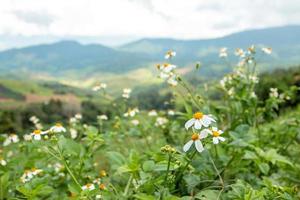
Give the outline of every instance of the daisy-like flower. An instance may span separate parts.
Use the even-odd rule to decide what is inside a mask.
[[[19,142],[19,138],[18,135],[14,134],[10,134],[5,140],[3,143],[3,146],[6,146],[12,143],[16,143]]]
[[[241,57],[241,58],[245,57],[245,51],[244,53],[243,49],[237,48],[235,51],[235,55]]]
[[[148,112],[148,116],[157,116],[157,114],[156,110],[152,110]]]
[[[139,125],[139,120],[135,119],[130,122],[135,126]]]
[[[225,138],[219,135],[223,134],[223,131],[222,130],[218,130],[218,128],[216,127],[212,127],[210,131],[209,132],[213,137],[213,142],[214,144],[218,144],[220,142],[218,141],[224,142],[225,140]]]
[[[32,136],[29,134],[24,134],[24,136],[23,137],[25,141],[31,141],[32,140]]]
[[[31,134],[31,136],[32,136],[34,140],[41,140],[42,137],[40,136],[47,134],[47,131],[43,131],[36,129],[38,130],[34,130]]]
[[[201,139],[203,139],[207,137],[208,133],[207,129],[202,130],[200,133],[201,134],[195,133],[191,136],[191,140],[186,143],[183,148],[183,151],[186,152],[190,149],[193,144],[195,144],[195,146],[196,150],[200,153],[204,150],[203,143],[202,145]]]
[[[108,120],[108,119],[107,115],[101,115],[97,116],[98,120]]]
[[[66,132],[66,130],[62,125],[61,123],[56,123],[55,125],[50,128],[50,131],[55,133]]]
[[[219,57],[224,58],[228,56],[227,49],[228,48],[224,47],[220,49],[219,53]]]
[[[95,189],[95,188],[94,184],[89,183],[81,187],[82,190],[87,190],[91,191]]]
[[[2,166],[6,166],[7,164],[7,163],[1,156],[0,159],[0,163]]]
[[[72,128],[70,130],[71,138],[73,139],[77,138],[78,133],[76,129]]]
[[[270,97],[278,98],[279,96],[278,89],[276,88],[270,88],[270,95],[269,93]]]
[[[177,86],[178,85],[178,81],[176,79],[176,75],[172,75],[168,78],[167,83],[172,86]]]
[[[201,112],[196,112],[193,116],[193,118],[189,120],[185,123],[185,128],[188,129],[193,126],[194,126],[195,129],[201,129],[202,126],[207,127],[213,122],[216,122],[212,117],[211,115],[206,115]]]
[[[251,54],[255,53],[255,47],[256,46],[252,45],[248,48],[248,53]]]
[[[175,111],[173,110],[168,110],[168,115],[170,116],[174,116],[175,115]]]
[[[78,112],[75,116],[75,117],[77,120],[81,120],[82,119],[82,115],[79,113]]]
[[[159,126],[163,127],[167,122],[168,124],[168,119],[164,117],[159,117],[156,119],[155,126],[159,127]]]
[[[158,65],[158,69],[162,71],[162,72],[167,74],[174,70],[176,67],[177,66],[169,63],[165,63],[161,65]]]
[[[95,184],[100,185],[101,183],[101,179],[100,178],[96,178],[93,182]]]
[[[258,83],[259,81],[258,77],[255,75],[250,75],[249,78],[253,83]]]
[[[130,88],[124,88],[123,91],[122,97],[128,99],[130,98],[130,95],[132,91]]]
[[[105,83],[100,83],[100,84],[93,87],[92,90],[96,92],[97,91],[101,90],[102,89],[106,89],[107,88],[107,84]]]
[[[169,59],[176,56],[176,52],[171,50],[167,51],[167,53],[165,55],[165,59]]]
[[[268,47],[264,47],[261,49],[265,54],[269,54],[268,55],[272,53],[272,48]]]
[[[128,109],[128,110],[125,114],[124,112],[124,117],[130,117],[128,116],[133,117],[138,113],[139,113],[139,109],[137,108],[133,108],[135,109]]]

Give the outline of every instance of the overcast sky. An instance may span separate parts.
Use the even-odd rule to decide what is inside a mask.
[[[167,37],[185,39],[208,38],[223,36],[230,33],[247,29],[260,28],[293,24],[300,24],[300,0],[183,0],[0,0],[0,35],[46,36],[44,35],[61,37],[78,36],[91,36],[111,38],[117,38],[124,41],[129,38],[156,37]]]

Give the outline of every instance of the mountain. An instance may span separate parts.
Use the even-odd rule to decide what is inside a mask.
[[[164,54],[167,50],[172,49],[176,51],[177,53],[176,61],[182,64],[186,64],[189,62],[194,62],[199,61],[209,64],[216,63],[215,60],[217,59],[219,50],[222,47],[227,47],[232,52],[236,48],[246,48],[253,44],[261,46],[265,46],[272,47],[274,51],[274,55],[267,60],[268,62],[272,61],[278,63],[296,63],[300,62],[300,54],[299,56],[300,48],[300,26],[295,25],[291,26],[287,26],[252,30],[235,33],[221,38],[200,40],[177,40],[165,38],[155,39],[143,39],[121,46],[120,49],[126,52],[139,53],[144,53],[153,56],[158,57]]]
[[[121,72],[140,67],[149,60],[149,58],[138,53],[122,52],[111,48],[96,44],[84,45],[74,41],[62,41],[57,43],[32,46],[24,48],[7,50],[0,53],[0,69],[12,73],[18,71],[29,71],[45,73],[49,73],[53,75],[60,75],[70,71],[75,71],[79,73],[94,73],[95,71],[116,72]]]
[[[61,77],[65,79],[70,78],[75,79],[79,77],[86,79],[89,77],[94,77],[98,78],[99,74],[104,76],[114,74],[122,74],[137,70],[142,68],[145,69],[157,62],[163,62],[163,55],[167,50],[172,49],[176,51],[177,55],[174,62],[180,66],[187,66],[194,65],[196,61],[201,61],[204,66],[210,66],[202,69],[201,74],[205,76],[209,76],[217,74],[221,74],[230,70],[217,55],[221,47],[228,47],[230,52],[229,58],[235,62],[237,58],[233,54],[234,48],[246,48],[252,44],[260,46],[266,46],[274,48],[271,56],[260,56],[263,64],[268,65],[267,69],[300,63],[300,26],[289,26],[252,30],[235,33],[221,38],[200,40],[179,40],[164,38],[141,39],[116,48],[112,48],[97,44],[92,44],[84,45],[75,41],[62,41],[50,44],[46,44],[31,46],[24,48],[12,49],[0,52],[0,66],[1,74],[16,74],[23,77],[29,73],[35,76],[42,74],[52,77]]]

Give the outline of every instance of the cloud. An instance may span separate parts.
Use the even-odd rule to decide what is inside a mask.
[[[54,21],[55,17],[49,14],[45,11],[28,11],[16,10],[11,12],[19,19],[25,22],[35,24],[39,26],[49,26]]]
[[[95,0],[69,0],[64,1],[60,0],[28,0],[24,1],[20,0],[0,0],[0,33],[28,35],[45,35],[62,36],[66,37],[70,35],[81,36],[120,36],[143,37],[168,37],[186,39],[219,37],[230,33],[247,29],[259,28],[292,24],[300,24],[300,4],[299,0],[274,0],[270,1],[264,0],[190,0],[186,1],[182,0],[110,0],[103,1]]]

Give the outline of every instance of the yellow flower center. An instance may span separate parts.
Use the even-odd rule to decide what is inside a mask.
[[[164,68],[165,66],[165,68],[169,66],[169,64],[168,63],[164,63],[163,66]]]
[[[204,115],[202,115],[204,114],[200,112],[196,112],[193,116],[194,119],[202,119]]]
[[[105,185],[104,184],[100,184],[99,187],[99,189],[104,190],[105,189]]]
[[[89,183],[85,185],[87,186],[85,187],[89,188],[93,185],[90,183]]]
[[[221,134],[217,131],[212,131],[212,132],[213,137],[217,137]]]
[[[199,139],[199,135],[195,133],[194,133],[191,138],[193,141],[194,141]]]
[[[100,176],[103,177],[107,176],[106,171],[105,170],[101,170],[100,172]]]
[[[36,135],[37,135],[41,134],[41,130],[34,130],[33,134],[34,133]]]
[[[158,64],[156,65],[157,69],[160,69],[161,66],[162,65]]]
[[[56,125],[54,126],[58,127],[62,127],[62,124],[60,123],[56,123]]]

